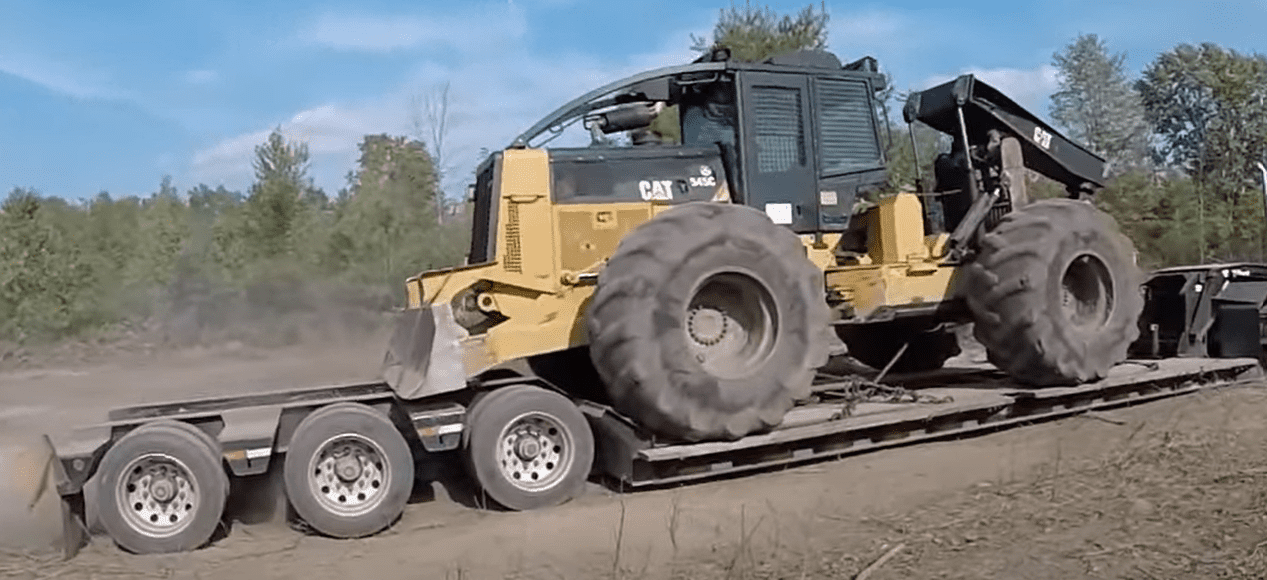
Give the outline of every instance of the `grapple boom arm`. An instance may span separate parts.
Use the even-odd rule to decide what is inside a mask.
[[[987,143],[989,131],[997,129],[1018,137],[1022,145],[1025,166],[1065,185],[1071,190],[1103,187],[1106,168],[1105,160],[1060,133],[996,89],[969,74],[964,74],[955,80],[909,95],[902,114],[907,123],[918,120],[942,132],[958,137],[961,133],[957,108],[962,108],[964,124],[971,144]]]

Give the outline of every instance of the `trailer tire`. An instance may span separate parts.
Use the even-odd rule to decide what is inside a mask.
[[[182,421],[174,420],[164,420],[160,423],[171,424],[176,428],[186,431],[204,443],[207,448],[218,461],[221,461],[223,467],[223,448],[218,439],[196,425]],[[224,494],[227,499],[231,493],[231,486],[229,483],[229,470],[223,470],[225,473],[225,478]]]
[[[593,465],[595,444],[589,422],[573,402],[560,394],[530,385],[512,385],[495,390],[479,398],[469,414],[463,442],[464,463],[468,473],[484,492],[498,504],[510,510],[523,511],[560,505],[580,495]]]
[[[312,412],[300,422],[291,439],[283,470],[286,494],[296,514],[317,532],[336,538],[357,538],[372,535],[389,527],[403,512],[413,488],[414,470],[413,456],[407,441],[387,416],[364,404],[344,402],[327,406]]]
[[[125,435],[106,452],[99,469],[98,516],[108,535],[123,549],[138,554],[153,554],[191,551],[204,545],[210,540],[220,523],[228,496],[229,481],[214,439],[196,427],[184,422],[165,420],[140,426]]]
[[[616,410],[632,418],[661,438],[694,441],[717,439],[733,440],[777,425],[796,400],[807,397],[817,368],[827,363],[830,332],[822,271],[807,258],[804,243],[791,231],[772,222],[763,212],[744,206],[712,203],[692,203],[674,207],[637,227],[623,239],[601,273],[589,311],[590,355]]]
[[[907,349],[889,370],[894,373],[919,372],[935,370],[943,367],[947,360],[961,353],[961,349],[954,331],[944,330],[934,330],[906,324],[881,323],[866,325],[847,325],[837,327],[837,334],[848,350],[847,355],[876,370],[882,370],[905,344],[909,342]]]
[[[983,235],[977,259],[967,267],[965,297],[975,321],[974,335],[986,348],[988,361],[1022,383],[1037,386],[1077,384],[1101,379],[1127,356],[1127,348],[1139,337],[1138,320],[1144,304],[1140,289],[1144,276],[1135,262],[1133,243],[1122,234],[1112,218],[1085,201],[1062,199],[1038,200],[1005,216],[991,232]]]

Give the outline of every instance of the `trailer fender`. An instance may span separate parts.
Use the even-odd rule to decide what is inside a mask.
[[[221,417],[224,423],[224,427],[219,436],[223,452],[223,457],[235,476],[259,475],[267,472],[273,453],[282,409],[279,405],[267,407],[251,407],[224,411]]]
[[[444,303],[404,311],[398,316],[390,343],[381,368],[382,378],[401,399],[412,400],[463,389],[467,384],[463,343],[468,334],[455,320],[451,305]]]
[[[423,408],[409,409],[407,412],[412,425],[426,451],[433,453],[457,449],[461,442],[467,408],[457,403],[444,403]]]
[[[109,446],[113,433],[112,427],[107,425],[94,425],[74,430],[68,434],[46,435],[46,439],[56,456],[59,469],[55,471],[58,495],[69,496],[82,492],[85,483],[95,472],[101,458]]]

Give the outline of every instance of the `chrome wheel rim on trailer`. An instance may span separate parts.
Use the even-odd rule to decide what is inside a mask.
[[[169,455],[161,453],[150,453],[135,458],[125,467],[116,487],[117,504],[124,507],[121,514],[128,525],[141,534],[153,538],[166,538],[176,535],[188,527],[201,502],[199,486],[185,463]]]
[[[566,475],[575,455],[574,437],[569,428],[558,418],[544,412],[529,412],[518,416],[507,424],[499,437],[497,451],[500,473],[510,483],[523,491],[536,492],[552,488]]]
[[[309,468],[309,488],[314,498],[326,509],[339,515],[355,517],[371,512],[381,504],[393,476],[390,464],[384,460],[385,453],[379,444],[370,439],[356,433],[346,433],[331,438],[322,443],[318,452],[312,456]]]

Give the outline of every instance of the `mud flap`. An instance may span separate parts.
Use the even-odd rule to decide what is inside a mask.
[[[37,492],[28,509],[33,509],[45,494],[58,493],[61,515],[61,535],[58,546],[65,560],[73,559],[88,542],[90,536],[85,521],[84,502],[82,491],[67,495],[61,495],[60,491],[68,487],[69,480],[64,467],[58,457],[51,439],[47,434],[42,437],[47,458],[46,467]]]
[[[65,468],[59,459],[51,439],[46,434],[43,438],[49,457],[48,468],[45,475],[44,485],[50,486],[44,492],[59,492],[62,529],[60,548],[64,559],[68,560],[75,557],[88,543],[90,535],[86,522],[84,497],[82,490],[68,495],[61,495],[59,491],[69,486],[69,480]]]
[[[77,506],[83,504],[81,494],[60,495],[62,491],[70,488],[65,470],[49,437],[44,435],[24,440],[7,440],[0,443],[0,491],[5,500],[0,507],[0,548],[43,551],[51,548],[61,552],[64,558],[69,559],[76,555],[87,542],[88,536]]]
[[[466,336],[465,330],[455,322],[450,305],[444,304],[407,310],[398,317],[381,369],[381,378],[403,399],[415,399],[434,394],[458,390],[466,386],[466,377],[462,341]]]

